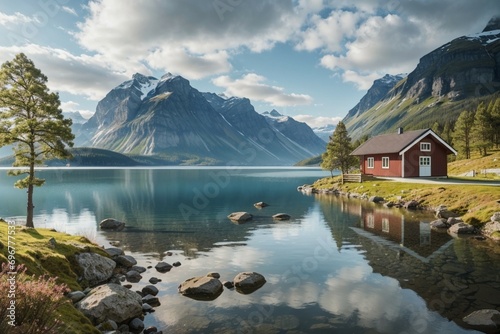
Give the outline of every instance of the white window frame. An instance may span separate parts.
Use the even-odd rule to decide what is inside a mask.
[[[430,152],[431,150],[431,143],[429,142],[421,142],[420,145],[420,151],[425,152]]]
[[[367,160],[367,168],[373,169],[374,167],[374,157],[368,157]]]
[[[366,216],[366,224],[368,228],[372,228],[372,230],[375,226],[375,218],[373,214],[369,214],[367,215]]]
[[[389,157],[382,157],[382,169],[389,169],[390,167],[390,161]]]
[[[387,218],[382,218],[382,231],[386,233],[389,233],[390,225],[389,219]]]
[[[419,167],[422,166],[431,166],[431,156],[420,156],[419,159]],[[425,164],[422,164],[423,161],[425,161]]]

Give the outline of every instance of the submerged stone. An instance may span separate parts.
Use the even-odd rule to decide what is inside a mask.
[[[181,294],[188,297],[199,300],[214,300],[222,293],[223,289],[222,283],[216,278],[208,276],[203,276],[199,277],[194,277],[182,282],[178,289]]]
[[[237,275],[234,279],[234,285],[238,292],[245,294],[251,293],[257,290],[261,287],[266,283],[264,276],[258,273],[254,272],[242,272]]]
[[[253,217],[250,213],[246,212],[235,212],[228,215],[228,217],[229,219],[235,222],[245,222],[251,220]]]

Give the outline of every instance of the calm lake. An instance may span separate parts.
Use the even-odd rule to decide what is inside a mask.
[[[40,171],[38,176],[46,179],[46,185],[35,190],[35,225],[83,235],[106,247],[115,242],[144,267],[153,266],[132,289],[139,290],[154,276],[163,280],[157,284],[161,304],[155,312],[145,317],[145,327],[153,325],[169,333],[461,333],[467,331],[449,319],[457,321],[474,310],[500,307],[500,252],[486,241],[453,238],[428,228],[433,217],[427,213],[390,209],[363,201],[331,196],[307,196],[296,190],[297,186],[309,183],[329,173],[314,168],[201,168],[180,167],[149,169],[49,169]],[[198,301],[180,295],[176,289],[183,280],[213,272],[221,273],[221,281],[231,280],[242,271],[255,271],[265,276],[267,283],[257,291],[246,295],[227,289],[214,301]],[[13,188],[14,179],[0,169],[0,217],[22,221],[26,206],[25,191]],[[108,216],[124,221],[127,227],[122,232],[102,232],[97,224]],[[247,211],[254,215],[253,221],[238,225],[228,220],[227,215],[236,211]],[[153,268],[158,261],[173,262],[180,261],[182,265],[162,275]],[[293,217],[288,221],[273,221],[272,214],[286,212]],[[252,205],[261,200],[271,205],[259,210]]]

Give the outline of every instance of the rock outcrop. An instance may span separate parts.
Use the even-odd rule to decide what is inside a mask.
[[[174,267],[170,264],[165,262],[159,262],[155,267],[156,270],[161,273],[165,273],[171,270]]]
[[[180,285],[178,289],[181,294],[188,297],[195,299],[202,300],[213,300],[217,298],[223,291],[223,286],[219,279],[211,276],[206,276],[194,277],[189,279],[185,281]]]
[[[493,214],[490,220],[492,220],[490,222],[486,223],[484,227],[483,228],[483,233],[487,236],[494,240],[499,241],[500,241],[500,212],[496,212],[498,213]]]
[[[242,272],[237,275],[233,280],[236,290],[241,293],[246,294],[252,293],[262,287],[266,282],[266,280],[263,275],[255,272]]]
[[[117,284],[105,284],[97,287],[91,290],[85,298],[76,304],[76,307],[96,325],[100,324],[106,320],[113,320],[118,324],[142,315],[142,302],[141,298],[138,294],[127,289]]]
[[[252,219],[253,217],[250,213],[246,212],[235,212],[228,215],[228,217],[229,219],[234,222],[243,223],[248,221]]]
[[[275,214],[271,217],[275,220],[279,220],[281,221],[288,220],[292,217],[288,214],[284,213],[279,213]]]
[[[116,266],[116,263],[110,259],[95,253],[82,253],[76,256],[76,260],[83,272],[83,279],[87,281],[87,282],[90,287],[94,287],[109,280],[111,277]]]
[[[125,223],[112,218],[108,218],[103,220],[100,222],[100,228],[104,230],[121,230],[125,227]]]
[[[448,231],[449,233],[454,234],[471,234],[475,232],[475,228],[471,225],[464,223],[457,223],[449,228]]]
[[[463,318],[463,321],[472,328],[487,333],[497,333],[500,329],[500,311],[492,309],[485,309],[483,310],[479,310],[472,313]]]

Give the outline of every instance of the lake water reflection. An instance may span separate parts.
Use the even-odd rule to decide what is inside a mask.
[[[385,209],[379,205],[332,196],[308,196],[296,191],[296,187],[327,175],[318,169],[280,168],[168,168],[164,169],[79,169],[45,170],[40,173],[48,183],[36,191],[36,224],[85,235],[105,245],[116,241],[143,266],[154,266],[160,260],[172,263],[179,260],[182,265],[163,275],[149,268],[141,282],[133,284],[137,291],[153,276],[163,279],[157,285],[161,304],[145,321],[146,326],[153,325],[171,333],[458,333],[467,331],[447,319],[457,319],[478,308],[498,308],[500,256],[484,243],[468,240],[453,240],[447,235],[429,229],[428,223],[433,218],[424,213]],[[220,273],[222,281],[231,280],[241,271],[255,271],[265,275],[267,283],[252,294],[245,295],[227,289],[214,301],[196,301],[177,294],[177,286],[187,278],[204,275],[213,271]],[[23,191],[12,190],[13,179],[0,173],[1,217],[21,216],[25,207]],[[100,232],[97,223],[108,216],[127,222],[127,228],[120,232]],[[255,219],[247,224],[232,224],[225,216],[234,211],[249,211]],[[272,221],[271,215],[284,211],[293,217],[289,222]],[[270,206],[260,210],[252,206],[257,201],[266,201]]]

